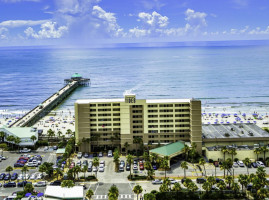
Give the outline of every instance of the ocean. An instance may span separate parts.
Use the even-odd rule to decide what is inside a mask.
[[[204,111],[210,110],[217,112],[222,112],[226,110],[248,112],[258,111],[264,113],[269,112],[269,45],[215,46],[147,47],[139,47],[96,49],[73,49],[27,48],[0,48],[0,112],[20,113],[26,112],[40,103],[63,86],[65,78],[70,78],[73,73],[79,73],[84,77],[91,78],[91,85],[87,87],[81,87],[75,90],[56,110],[74,110],[74,102],[78,99],[113,98],[122,98],[125,92],[131,92],[136,94],[137,98],[157,99],[168,98],[194,98],[201,99]]]

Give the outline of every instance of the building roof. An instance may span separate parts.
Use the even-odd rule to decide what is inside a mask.
[[[10,127],[12,128],[5,127],[1,127],[5,130],[9,132],[15,136],[22,138],[29,138],[34,135],[36,135],[36,132],[32,130],[34,129],[30,127]]]
[[[225,138],[246,138],[269,137],[269,133],[265,131],[259,127],[255,124],[250,124],[243,123],[239,124],[203,124],[202,127],[202,131],[203,139],[213,139],[220,138],[218,139]]]
[[[73,78],[82,78],[82,77],[79,73],[75,73],[70,77]]]
[[[153,99],[151,100],[146,100],[146,103],[190,103],[191,99]]]
[[[59,148],[58,150],[57,148],[56,154],[64,154],[65,152],[65,148]]]
[[[62,199],[82,199],[83,197],[83,186],[75,186],[70,188],[58,186],[47,186],[45,192],[45,197],[52,197]]]
[[[154,153],[158,154],[162,156],[166,156],[173,157],[178,155],[181,154],[183,147],[184,149],[184,144],[186,144],[182,141],[177,141],[179,142],[171,143],[167,145],[150,150],[150,153]]]
[[[123,102],[126,100],[122,99],[84,99],[80,100],[77,100],[76,103],[81,104],[97,103],[106,103],[119,102]]]

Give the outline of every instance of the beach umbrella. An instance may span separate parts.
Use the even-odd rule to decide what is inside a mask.
[[[211,116],[211,113],[209,113],[209,116]]]
[[[210,124],[210,122],[207,123]]]
[[[252,121],[255,123],[256,125],[256,121]]]
[[[250,121],[247,121],[247,123],[250,123]]]
[[[246,116],[245,112],[244,114],[243,112],[242,116]]]
[[[238,122],[235,121],[232,123],[236,124]]]
[[[217,124],[219,122],[214,122],[214,124]]]
[[[8,123],[9,121],[9,123],[13,121],[9,120]]]
[[[218,117],[218,114],[215,114],[216,117]]]
[[[32,195],[31,193],[27,193],[26,192],[25,197],[28,197]]]
[[[38,193],[37,196],[38,197],[44,196],[44,193]]]
[[[230,122],[227,122],[228,125]]]
[[[240,122],[243,123],[243,121]]]
[[[224,122],[221,122],[222,125]]]

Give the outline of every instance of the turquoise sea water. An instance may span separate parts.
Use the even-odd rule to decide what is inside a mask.
[[[181,47],[159,48],[121,48],[99,49],[15,49],[0,49],[0,110],[16,111],[21,110],[27,111],[44,100],[63,86],[64,79],[70,77],[73,73],[77,72],[91,79],[91,86],[77,89],[58,109],[72,109],[76,99],[100,98],[121,98],[126,90],[130,90],[137,95],[137,98],[157,99],[164,98],[196,98],[201,99],[204,107],[228,107],[238,109],[254,108],[267,112],[269,105],[269,46],[207,46],[205,47]]]

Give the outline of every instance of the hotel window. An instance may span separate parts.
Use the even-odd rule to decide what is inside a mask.
[[[148,123],[158,123],[158,120],[148,120]]]
[[[111,106],[111,104],[98,104],[98,107],[104,107]]]
[[[157,115],[148,115],[148,118],[157,118],[159,116]]]
[[[160,128],[169,128],[173,127],[173,125],[160,125]]]
[[[120,113],[113,113],[113,116],[120,116]]]
[[[90,107],[96,107],[96,104],[90,104]]]
[[[161,123],[166,123],[173,122],[173,120],[160,120]]]
[[[160,112],[173,112],[173,109],[161,109]]]
[[[149,130],[148,133],[158,133],[158,130]]]
[[[142,120],[134,120],[133,123],[142,123]]]
[[[98,109],[99,112],[111,111],[111,109]]]
[[[90,109],[90,112],[96,112],[96,109]]]
[[[191,115],[187,114],[176,114],[175,117],[189,117]]]
[[[112,130],[116,131],[120,131],[122,129],[120,128],[115,128]]]
[[[172,133],[174,131],[172,130],[160,130],[160,133]]]
[[[152,105],[148,105],[148,108],[152,108],[157,107],[159,106],[156,104]]]
[[[173,104],[160,104],[159,107],[173,107]]]
[[[90,117],[96,117],[96,114],[90,114]]]
[[[98,126],[95,124],[90,124],[91,128],[93,126]]]
[[[148,128],[158,128],[158,125],[148,125]]]
[[[113,123],[113,126],[120,126],[120,123]]]
[[[169,117],[173,117],[173,115],[160,115],[160,117],[165,117],[165,118]]]
[[[159,111],[157,110],[148,110],[148,113],[157,113]]]
[[[120,111],[120,108],[113,108],[113,111]]]
[[[90,121],[96,121],[96,119],[90,119]]]
[[[111,116],[111,114],[98,114],[98,116]]]
[[[112,120],[108,118],[104,118],[102,119],[98,119],[98,121],[110,121]]]
[[[189,112],[189,109],[175,109],[175,112]]]
[[[97,129],[90,129],[91,132],[97,131]]]
[[[113,121],[120,121],[120,118],[114,118]]]
[[[142,113],[142,110],[133,110],[132,113]]]
[[[141,126],[133,126],[133,128],[144,128]]]
[[[113,106],[120,106],[120,103],[113,103]]]
[[[133,105],[132,108],[142,108],[142,105]]]
[[[142,115],[134,115],[131,117],[136,118],[142,118]]]
[[[142,130],[134,130],[133,133],[143,133]]]
[[[155,138],[155,135],[149,135],[148,138]]]
[[[190,122],[190,120],[188,119],[176,119],[175,122]]]

